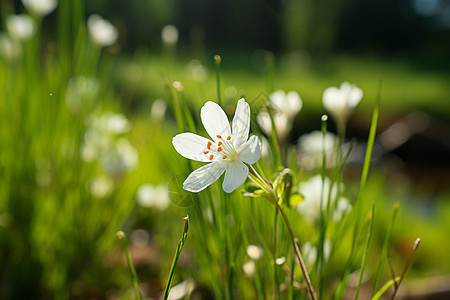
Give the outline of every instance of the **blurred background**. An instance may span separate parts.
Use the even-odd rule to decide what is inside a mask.
[[[0,299],[132,299],[131,284],[121,248],[115,239],[115,232],[123,229],[130,237],[130,248],[146,293],[156,298],[164,286],[174,249],[183,225],[182,217],[193,212],[196,201],[185,197],[178,204],[167,196],[167,184],[185,178],[186,170],[180,171],[181,160],[173,149],[170,141],[178,131],[175,121],[176,109],[170,104],[181,100],[200,128],[199,110],[205,101],[217,99],[215,54],[221,56],[221,91],[226,110],[231,116],[237,99],[244,96],[250,104],[278,89],[296,91],[303,101],[303,109],[296,118],[285,143],[294,146],[301,135],[320,129],[320,116],[326,112],[322,105],[322,93],[328,86],[338,86],[345,80],[363,89],[363,99],[348,122],[347,137],[356,139],[356,148],[345,171],[346,181],[358,181],[373,108],[381,79],[380,117],[368,195],[380,202],[381,212],[377,241],[381,244],[392,204],[400,201],[400,210],[393,236],[394,257],[401,257],[416,237],[422,237],[422,245],[410,270],[411,282],[404,282],[413,297],[436,295],[434,299],[446,299],[450,283],[450,109],[450,0],[444,0],[266,0],[171,0],[159,1],[127,0],[61,1],[45,15],[18,0],[2,0],[0,4],[0,134]],[[88,18],[96,13],[112,23],[118,33],[111,43],[98,44],[89,29]],[[27,14],[33,18],[34,29],[29,40],[14,39],[8,20],[11,14]],[[203,273],[192,275],[194,250],[182,262],[178,280],[194,276],[205,300],[213,289]],[[328,123],[328,130],[337,132],[333,122]],[[416,288],[418,278],[425,288]]]

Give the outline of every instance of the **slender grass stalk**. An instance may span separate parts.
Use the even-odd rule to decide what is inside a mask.
[[[299,262],[300,267],[306,284],[310,300],[316,300],[317,298],[316,294],[312,286],[308,273],[306,266],[304,262],[300,251],[296,242],[291,228],[288,220],[287,217],[282,209],[279,205],[276,201],[274,203],[281,214],[283,218],[285,224],[288,230],[289,235],[294,248],[295,253]]]
[[[395,203],[394,206],[391,217],[388,227],[385,239],[383,245],[380,261],[374,281],[372,293],[372,295],[374,295],[378,286],[381,276],[383,270],[384,264],[387,258],[388,249],[390,240],[392,235],[394,225],[398,211],[399,205],[399,203]]]
[[[322,145],[322,163],[321,172],[322,184],[321,191],[319,208],[320,218],[320,227],[318,243],[317,250],[318,254],[318,258],[315,265],[320,278],[322,278],[322,274],[323,270],[322,266],[324,261],[323,249],[327,228],[328,216],[329,202],[331,191],[330,191],[327,203],[326,211],[324,211],[323,206],[325,194],[325,186],[326,168],[326,164],[325,139],[326,134],[327,130],[327,122],[328,118],[325,114],[321,118]],[[323,287],[323,282],[324,281],[320,280],[319,285],[319,291],[322,295]]]
[[[186,239],[187,239],[187,236],[189,224],[189,217],[187,216],[184,218],[185,222],[182,235],[180,240],[178,243],[177,247],[172,263],[169,273],[169,277],[167,282],[165,291],[164,296],[164,300],[167,300],[168,298],[172,283],[173,279],[174,272],[178,259],[180,255]]]
[[[167,93],[172,100],[173,107],[176,121],[178,129],[181,133],[185,131],[184,124],[184,120],[182,112],[182,109],[178,94],[170,83],[168,81],[164,83],[166,88]]]
[[[132,278],[135,289],[139,300],[142,300],[143,298],[139,285],[137,274],[133,264],[131,258],[128,248],[128,244],[126,236],[124,232],[123,231],[119,231],[116,235],[118,239],[122,241],[123,248],[126,254],[126,256],[129,268]]]
[[[271,104],[267,106],[267,111],[269,115],[271,123],[271,129],[272,127],[271,134],[271,139],[273,148],[274,162],[275,166],[281,166],[282,164],[282,160],[280,147],[277,133],[272,109],[273,109],[272,105]]]
[[[418,247],[419,247],[421,240],[420,238],[417,238],[414,243],[411,251],[406,264],[401,275],[399,280],[394,283],[395,288],[394,292],[391,297],[391,300],[393,300],[394,299],[403,280],[409,267],[411,264],[414,256]]]
[[[371,299],[372,300],[377,300],[381,298],[381,297],[387,290],[390,286],[397,284],[400,279],[400,277],[396,277],[392,279],[385,283]]]
[[[359,277],[354,300],[358,299],[360,289],[364,273],[367,260],[368,252],[372,234],[374,219],[375,209],[375,205],[376,204],[372,203],[371,215],[369,223],[369,227],[367,232],[365,245],[361,265]]]
[[[215,55],[214,58],[215,63],[216,67],[216,79],[217,97],[219,106],[222,106],[221,87],[221,81],[220,77],[221,69],[220,71],[221,60],[221,56],[219,55]]]
[[[280,299],[280,286],[277,273],[277,267],[276,260],[278,255],[277,255],[278,235],[278,225],[279,213],[277,208],[275,208],[274,220],[273,237],[273,243],[274,271],[274,289],[275,299]]]
[[[362,221],[362,215],[364,204],[364,199],[363,195],[368,175],[374,142],[377,128],[381,95],[382,79],[379,75],[378,82],[378,89],[372,117],[367,146],[365,157],[358,194],[355,204],[355,223],[353,233],[352,243],[349,257],[347,263],[346,270],[342,279],[334,295],[334,299],[342,299],[342,294],[347,284],[349,274],[355,258],[356,246],[358,239],[359,239],[360,225]]]
[[[280,206],[279,207],[277,196],[275,192],[268,182],[261,178],[261,177],[251,165],[248,165],[250,170],[249,177],[253,182],[259,186],[265,191],[266,195],[266,199],[278,209],[282,216],[284,222],[288,231],[294,250],[296,256],[298,261],[307,287],[309,298],[312,300],[316,300],[317,298],[316,294],[310,280],[306,266],[304,262],[300,251],[297,244],[291,227],[288,219],[286,215]]]

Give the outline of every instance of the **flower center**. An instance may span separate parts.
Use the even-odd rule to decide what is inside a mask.
[[[227,135],[226,139],[219,135],[217,135],[218,142],[216,143],[209,141],[208,142],[204,151],[203,154],[207,156],[209,160],[213,161],[214,160],[234,160],[238,158],[238,154],[233,145],[231,141],[232,137]]]

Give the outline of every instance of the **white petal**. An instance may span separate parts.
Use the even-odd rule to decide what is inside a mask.
[[[215,163],[211,163],[204,166],[192,172],[184,182],[183,185],[183,189],[192,192],[199,192],[201,191],[213,183],[222,175],[225,170],[225,163],[216,162]]]
[[[218,141],[217,134],[226,138],[231,135],[231,131],[228,119],[225,113],[219,105],[213,102],[209,101],[201,108],[201,119],[205,129],[210,136],[214,141]]]
[[[266,112],[262,112],[257,115],[257,121],[261,129],[268,135],[270,135],[272,129],[270,117],[268,113]]]
[[[274,112],[280,112],[284,110],[284,104],[286,96],[285,92],[282,90],[278,90],[274,92],[269,96],[271,104],[272,104]]]
[[[352,108],[356,107],[356,106],[360,101],[363,95],[363,93],[361,89],[355,86],[354,85],[347,96],[348,97],[347,101],[347,105]]]
[[[242,146],[239,150],[239,158],[244,162],[248,164],[253,164],[257,161],[258,161],[261,155],[262,148],[261,143],[258,137],[256,136],[252,136],[247,142],[242,145]]]
[[[337,107],[341,107],[345,105],[342,100],[339,89],[335,87],[329,87],[324,91],[323,96],[323,104],[325,108],[329,111],[334,111]]]
[[[173,138],[172,143],[178,153],[184,157],[190,159],[202,162],[210,162],[209,157],[202,152],[206,150],[208,142],[210,142],[208,139],[192,133],[182,133],[177,135]]]
[[[242,144],[246,142],[248,138],[250,126],[250,108],[247,102],[243,98],[238,101],[236,111],[233,119],[232,126],[233,143],[235,147]]]
[[[289,91],[286,96],[288,109],[286,113],[289,117],[290,118],[294,118],[298,112],[302,109],[303,104],[301,99],[297,92],[293,91]]]
[[[225,192],[230,193],[240,186],[244,183],[248,175],[248,167],[242,162],[238,161],[234,161],[227,164],[227,166],[225,176],[222,187]]]

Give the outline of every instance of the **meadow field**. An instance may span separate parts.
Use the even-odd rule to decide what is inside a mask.
[[[446,299],[450,293],[450,155],[450,62],[437,56],[408,53],[353,53],[349,51],[324,55],[302,50],[270,51],[255,47],[191,45],[183,42],[183,29],[167,24],[159,29],[150,48],[143,44],[131,49],[124,41],[124,22],[112,23],[98,14],[88,13],[82,1],[23,0],[1,3],[0,64],[0,299]]]

